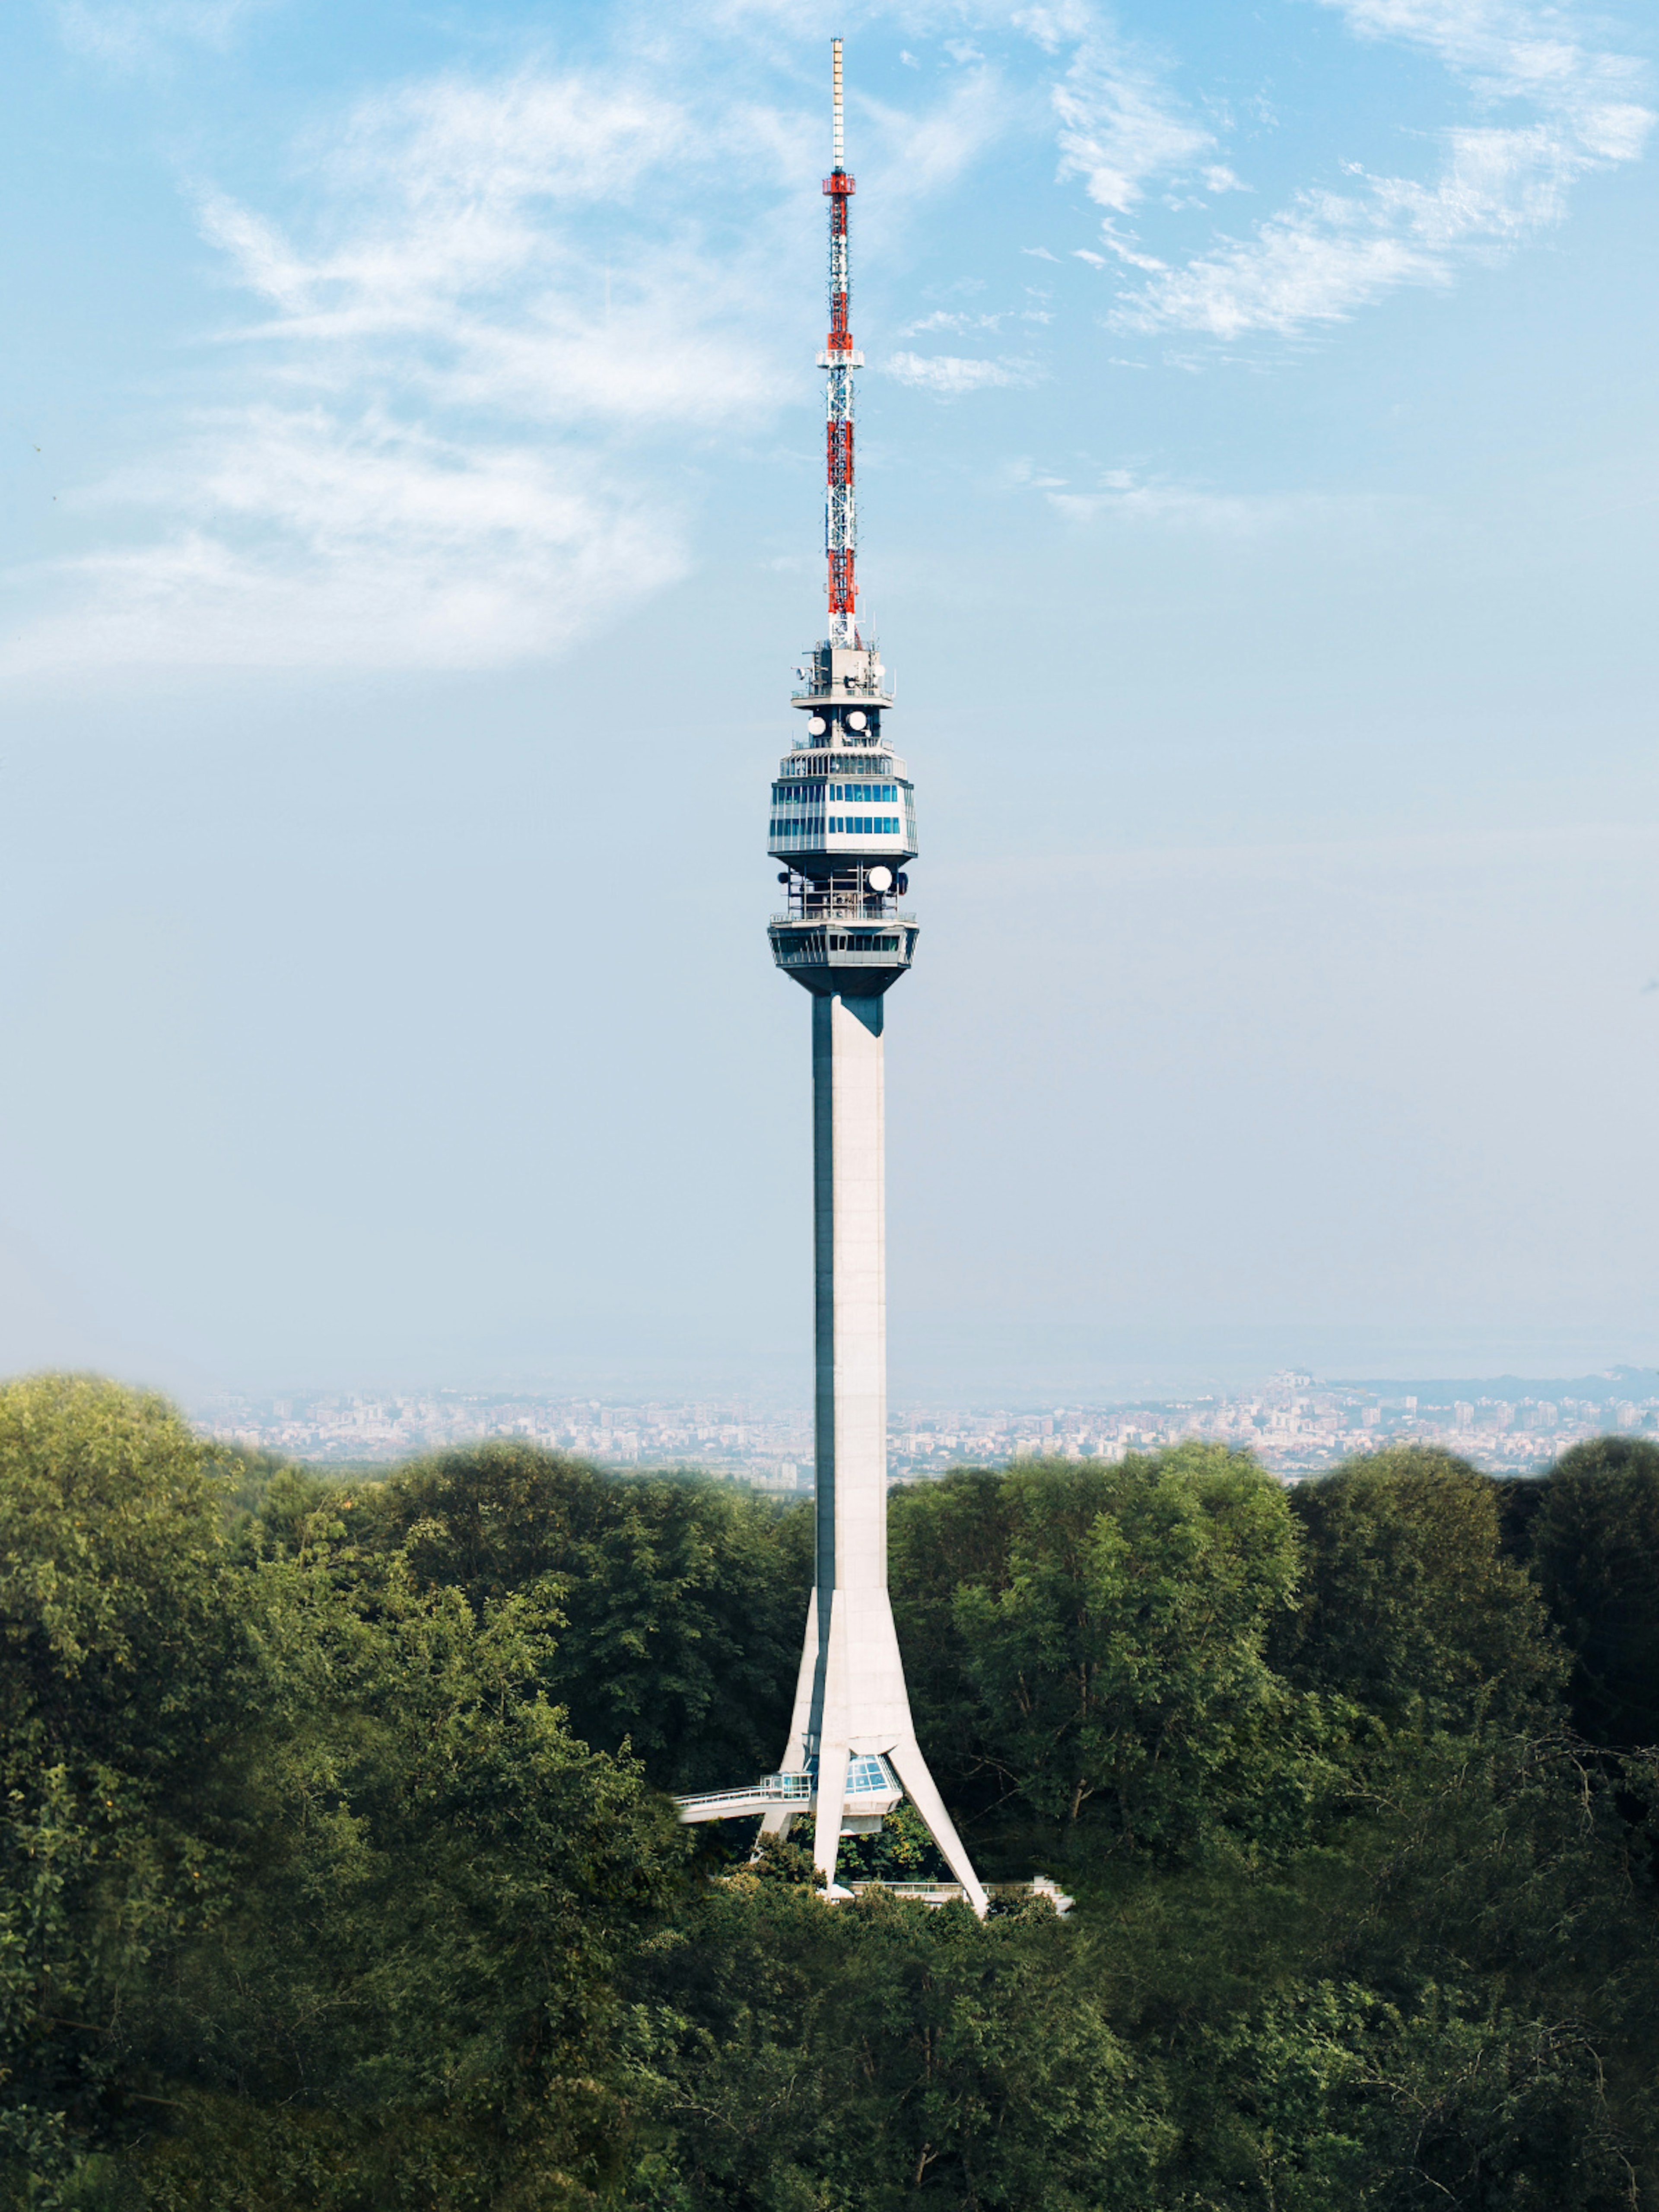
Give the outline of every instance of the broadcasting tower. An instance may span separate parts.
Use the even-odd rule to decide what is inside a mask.
[[[884,994],[910,967],[918,929],[899,904],[916,847],[913,785],[884,727],[894,703],[874,642],[861,639],[856,613],[853,374],[864,357],[854,349],[849,318],[848,216],[854,185],[843,158],[842,41],[833,41],[832,173],[823,183],[830,210],[830,331],[817,364],[827,371],[828,638],[806,653],[793,701],[806,723],[773,786],[769,851],[783,863],[788,908],[769,925],[775,964],[811,994],[816,1329],[816,1571],[790,1735],[780,1771],[748,1788],[681,1800],[682,1818],[696,1821],[762,1813],[763,1832],[787,1834],[793,1820],[814,1814],[814,1857],[833,1895],[839,1838],[875,1831],[903,1795],[915,1805],[972,1906],[982,1915],[987,1899],[917,1743],[887,1588]]]

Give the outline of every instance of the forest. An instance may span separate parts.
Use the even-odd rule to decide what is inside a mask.
[[[1291,1487],[1219,1446],[955,1473],[890,1498],[891,1585],[921,1741],[981,1871],[993,1881],[1050,1874],[1077,1905],[1005,1894],[982,1923],[961,1905],[930,1911],[881,1885],[931,1871],[930,1844],[902,1808],[879,1836],[843,1843],[841,1872],[876,1878],[854,1905],[827,1904],[805,1852],[737,1827],[681,1828],[667,1793],[751,1779],[781,1751],[811,1570],[811,1512],[690,1474],[612,1476],[526,1444],[489,1444],[345,1480],[202,1442],[165,1401],[88,1376],[43,1376],[0,1386],[0,1735],[5,1767],[0,1890],[0,2203],[38,2212],[1327,2212],[1659,2207],[1659,1445],[1625,1436],[1575,1447],[1541,1480],[1494,1480],[1441,1449],[1387,1449]]]

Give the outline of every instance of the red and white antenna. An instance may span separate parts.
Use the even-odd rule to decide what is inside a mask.
[[[856,616],[853,369],[862,366],[863,356],[854,349],[849,322],[850,286],[848,249],[849,201],[856,187],[844,164],[842,40],[833,40],[832,171],[822,187],[830,199],[830,331],[817,365],[828,370],[826,538],[830,640],[832,646],[852,647],[858,643]]]

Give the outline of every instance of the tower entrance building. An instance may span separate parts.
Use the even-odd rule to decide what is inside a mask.
[[[919,931],[905,904],[908,866],[919,852],[913,784],[888,728],[895,702],[875,644],[861,638],[857,620],[853,374],[861,364],[850,329],[849,211],[855,185],[844,163],[841,41],[833,43],[832,169],[823,187],[830,203],[830,331],[818,365],[827,371],[826,550],[830,635],[805,656],[793,702],[805,722],[773,785],[768,845],[786,896],[769,929],[776,966],[810,993],[811,1014],[816,1347],[816,1568],[790,1733],[779,1771],[749,1787],[681,1799],[682,1819],[701,1820],[761,1814],[763,1831],[786,1834],[796,1820],[812,1820],[814,1858],[835,1894],[836,1859],[841,1835],[872,1832],[905,1796],[921,1815],[970,1904],[982,1914],[987,1896],[945,1808],[916,1739],[887,1587],[884,1036],[885,994],[910,967]]]

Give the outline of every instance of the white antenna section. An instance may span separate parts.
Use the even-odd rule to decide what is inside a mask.
[[[832,40],[833,95],[832,153],[832,169],[838,171],[844,167],[842,70],[842,40],[838,38]]]

